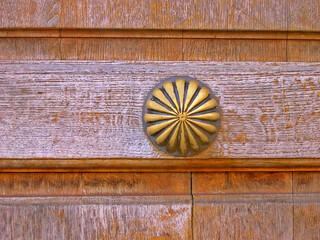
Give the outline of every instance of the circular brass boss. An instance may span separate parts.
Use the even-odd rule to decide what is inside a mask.
[[[220,110],[216,99],[212,92],[204,84],[199,81],[189,77],[170,77],[154,87],[154,88],[149,94],[143,106],[143,122],[145,131],[152,143],[163,151],[176,156],[187,156],[192,155],[202,150],[207,147],[216,135],[220,124]]]

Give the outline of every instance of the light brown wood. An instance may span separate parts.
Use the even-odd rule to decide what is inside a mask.
[[[20,173],[16,174],[8,173],[0,173],[0,196],[7,196],[5,197],[14,196],[51,196],[74,195],[81,195],[81,173]]]
[[[240,194],[263,193],[292,193],[292,172],[225,172],[220,173],[193,173],[192,179],[193,181],[193,185],[192,189],[194,194],[228,194]]]
[[[309,40],[300,40],[302,41],[294,40],[289,40],[287,43],[288,48],[287,49],[287,55],[288,61],[298,61],[315,62],[319,62],[320,60],[320,41],[318,40],[313,40],[315,41]]]
[[[319,194],[295,194],[293,200],[294,198],[294,240],[303,240],[305,239],[316,240],[320,238],[320,203]]]
[[[58,29],[44,28],[40,29],[36,29],[30,28],[32,29],[26,28],[28,29],[21,28],[23,29],[17,28],[19,29],[13,28],[7,28],[1,29],[0,27],[0,38],[4,37],[5,38],[42,38],[46,37],[55,38],[59,38],[60,36],[60,32]]]
[[[0,196],[54,196],[107,195],[175,195],[190,194],[191,185],[190,180],[190,173],[81,173],[6,173],[0,173]]]
[[[0,59],[3,60],[52,60],[60,59],[60,40],[57,38],[0,38]]]
[[[317,0],[288,0],[287,4],[288,12],[288,30],[296,30],[315,31],[319,31],[320,29],[320,2]]]
[[[320,88],[319,63],[233,63],[161,62],[152,63],[104,62],[68,62],[2,62],[0,67],[1,87],[1,124],[0,146],[1,158],[146,158],[173,158],[156,149],[144,135],[141,118],[142,104],[149,90],[163,78],[176,75],[189,75],[197,78],[210,86],[219,100],[222,111],[222,122],[218,136],[212,145],[204,151],[190,158],[196,159],[229,158],[319,158],[320,148],[319,140]]]
[[[209,0],[204,1],[192,0],[184,2],[180,1],[157,0],[147,1],[140,1],[139,4],[132,0],[124,2],[106,1],[101,1],[89,2],[81,0],[75,1],[65,1],[62,8],[62,27],[71,28],[117,28],[128,29],[132,28],[159,29],[241,29],[245,30],[249,29],[260,30],[286,30],[287,26],[287,10],[285,1],[280,2],[275,0],[263,2],[259,1],[232,1],[228,2],[223,0],[213,2]]]
[[[189,61],[279,61],[286,61],[286,40],[253,40],[243,39],[239,40],[231,39],[183,39],[183,52],[184,60]]]
[[[0,7],[0,28],[58,28],[60,25],[61,0],[5,0],[1,0]]]
[[[4,239],[117,239],[191,239],[191,196],[137,196],[133,197],[123,196],[111,197],[40,197],[0,198],[0,217],[5,221],[0,221],[0,238]]]
[[[319,2],[315,0],[265,1],[251,0],[231,1],[219,0],[213,2],[209,0],[204,1],[194,0],[190,0],[185,2],[179,1],[157,0],[147,1],[143,0],[138,3],[132,0],[124,2],[110,0],[106,1],[99,0],[93,2],[80,0],[74,1],[66,1],[54,0],[46,1],[24,0],[13,1],[7,0],[2,0],[0,7],[0,28],[43,28],[47,27],[54,28],[97,28],[120,29],[193,29],[246,30],[271,30],[284,31],[289,30],[320,31],[319,16]]]
[[[320,193],[320,172],[294,172],[293,175],[293,192],[296,193]]]
[[[194,196],[194,207],[193,226],[195,239],[215,239],[220,240],[257,239],[261,240],[274,239],[293,240],[293,210],[291,194],[286,194],[248,195],[242,194],[240,195],[215,195],[204,196],[198,195]]]
[[[124,36],[116,37],[117,33],[114,37],[96,37],[88,36],[84,38],[57,38],[53,37],[56,30],[46,32],[34,30],[26,33],[17,31],[7,34],[5,31],[3,36],[9,35],[9,37],[0,38],[0,60],[47,60],[51,59],[80,60],[176,60],[213,61],[291,61],[319,62],[319,57],[320,41],[316,40],[271,40],[237,39],[197,39],[197,37],[189,39],[173,38],[163,36],[159,38],[146,35],[149,37],[144,39],[143,34],[133,39]],[[305,39],[313,39],[313,36],[305,34],[300,38]],[[36,36],[43,36],[38,38],[30,37],[34,34]]]
[[[191,188],[190,173],[82,173],[82,187],[84,195],[174,195],[191,194]]]
[[[129,39],[123,38],[119,39],[83,38],[65,38],[61,40],[61,48],[62,54],[61,58],[64,60],[84,60],[88,59],[97,60],[153,60],[151,61],[160,60],[170,60],[175,61],[182,60],[182,40],[178,39]]]

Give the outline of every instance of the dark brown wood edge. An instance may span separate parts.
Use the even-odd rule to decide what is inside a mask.
[[[0,161],[0,172],[208,172],[231,171],[320,171],[320,158],[288,158],[284,159],[264,158],[246,159],[240,158],[218,159],[185,159],[181,158],[165,159],[136,159],[132,158],[128,159],[105,159],[101,158],[81,159],[64,159],[44,158],[24,159],[2,158]]]

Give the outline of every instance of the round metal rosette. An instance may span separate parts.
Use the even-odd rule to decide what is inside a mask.
[[[220,124],[220,109],[216,98],[210,89],[201,82],[190,77],[184,76],[179,76],[166,79],[154,87],[147,97],[143,107],[143,121],[145,132],[153,144],[163,151],[175,156],[187,156],[195,154],[207,147],[215,137],[218,131]]]

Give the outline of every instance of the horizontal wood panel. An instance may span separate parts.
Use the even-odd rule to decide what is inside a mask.
[[[3,60],[56,60],[61,59],[60,52],[60,40],[57,38],[0,38],[0,59]]]
[[[151,39],[145,38],[141,39],[111,38],[63,38],[61,41],[61,58],[64,60],[85,60],[89,59],[96,60],[129,60],[168,61],[177,61],[182,60],[183,53],[182,48],[183,44],[181,39]]]
[[[187,61],[268,61],[275,61],[282,62],[286,61],[286,54],[287,50],[286,45],[286,40],[265,40],[255,39],[257,40],[249,39],[184,39],[183,44],[183,59]]]
[[[274,0],[264,2],[253,0],[255,1],[230,1],[220,0],[212,2],[211,0],[201,1],[197,0],[179,1],[158,0],[144,1],[139,1],[139,5],[133,0],[129,0],[124,3],[111,0],[106,1],[100,0],[94,2],[90,1],[76,0],[78,1],[67,1],[63,4],[62,11],[62,27],[73,28],[125,28],[178,29],[224,29],[285,30],[287,27],[287,16],[286,1],[279,2]]]
[[[198,195],[194,196],[194,207],[193,226],[195,239],[215,239],[219,240],[244,239],[260,239],[258,240],[276,239],[293,240],[293,211],[292,196],[289,194],[279,195],[275,194],[263,195],[258,194],[256,195],[232,195],[204,196]]]
[[[298,193],[320,193],[320,172],[294,172],[293,175],[293,192]]]
[[[286,239],[290,240],[295,239],[318,239],[320,235],[319,226],[319,219],[320,215],[319,206],[320,194],[242,194],[238,195],[232,194],[224,194],[220,195],[194,195],[194,211],[193,222],[194,236],[198,239]]]
[[[190,180],[190,173],[0,173],[0,196],[56,196],[105,195],[175,195],[190,194],[191,185]]]
[[[311,41],[303,40],[288,40],[287,45],[287,61],[297,61],[316,62],[320,62],[320,41],[310,40]]]
[[[284,31],[289,30],[320,31],[319,10],[319,0],[292,0],[280,1],[272,0],[268,1],[254,0],[219,0],[215,1],[207,0],[203,1],[197,0],[180,1],[158,0],[143,0],[139,1],[131,0],[126,1],[104,0],[87,1],[83,0],[70,1],[54,0],[47,1],[41,0],[18,0],[14,1],[6,0],[2,0],[0,6],[0,28],[97,28],[120,29],[192,29],[197,30],[201,29],[236,30],[276,30]]]
[[[157,37],[151,37],[145,38],[141,36],[131,38],[110,36],[106,37],[54,38],[54,37],[20,37],[18,32],[16,37],[0,37],[0,60],[49,60],[53,59],[57,60],[61,59],[66,60],[114,60],[173,61],[183,60],[194,61],[272,61],[284,62],[286,61],[293,62],[297,61],[310,62],[319,62],[320,41],[316,40],[254,39],[242,39],[241,34],[238,40],[234,38],[229,39],[219,38],[175,38],[167,37],[161,34]],[[312,38],[312,35],[304,34],[302,38],[307,37]],[[34,35],[42,36],[41,31]],[[52,35],[49,33],[43,32],[43,34]]]
[[[213,173],[193,173],[192,180],[193,187],[192,188],[193,194],[199,195],[210,194],[239,194],[262,193],[292,193],[292,172],[218,172]]]
[[[190,158],[184,160],[175,158],[163,159],[133,159],[129,158],[123,159],[92,159],[88,158],[82,159],[46,159],[22,159],[2,158],[0,162],[0,172],[86,172],[186,172],[239,171],[320,171],[320,158],[281,159],[261,158],[248,159],[244,158],[238,159],[231,158],[227,159],[208,158],[199,160]]]
[[[303,240],[305,239],[316,240],[320,238],[320,201],[319,197],[314,197],[320,194],[312,194],[308,195],[304,195],[306,199],[303,201],[295,201],[294,208],[294,240]]]
[[[195,159],[230,158],[319,158],[320,91],[319,63],[245,63],[157,62],[153,63],[141,62],[132,63],[127,62],[2,62],[0,69],[1,86],[0,91],[1,121],[0,150],[2,158],[160,158],[173,158],[155,149],[143,133],[141,112],[143,102],[149,90],[163,78],[176,75],[189,75],[197,78],[210,86],[218,98],[222,109],[222,122],[219,134],[213,144],[206,150],[191,158]]]
[[[191,196],[155,196],[157,197],[148,196],[138,197],[114,196],[112,197],[70,197],[6,198],[0,198],[0,218],[4,221],[0,221],[0,238],[5,239],[116,239],[149,239],[153,238],[164,239],[191,239]]]
[[[52,38],[128,38],[132,39],[141,38],[175,39],[240,39],[275,40],[320,40],[320,32],[292,31],[265,31],[243,30],[181,30],[170,29],[166,30],[156,29],[97,29],[66,29],[44,28],[0,28],[0,38],[45,38],[43,37]]]

